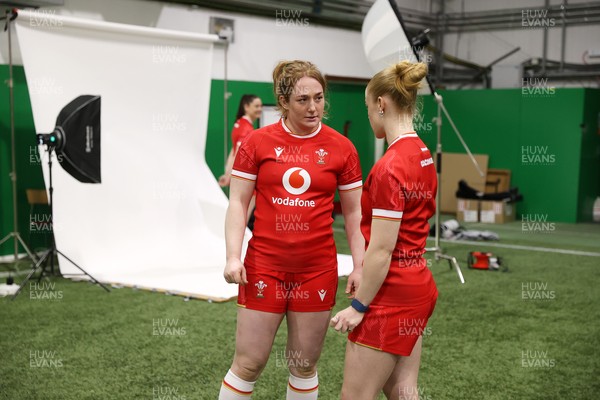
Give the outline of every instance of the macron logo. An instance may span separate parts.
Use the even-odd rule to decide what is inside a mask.
[[[324,301],[324,298],[327,292],[326,290],[322,289],[318,291],[319,296],[322,302]]]
[[[284,149],[283,147],[275,147],[274,150],[276,154],[276,157],[279,158],[282,153]]]

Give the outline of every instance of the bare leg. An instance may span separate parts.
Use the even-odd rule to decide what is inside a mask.
[[[344,376],[341,399],[346,400],[365,400],[376,399],[393,371],[396,365],[399,356],[373,349],[348,341],[346,349]]]
[[[276,333],[283,318],[284,314],[279,314],[239,308],[238,310],[236,340],[236,349],[231,369],[234,374],[246,381],[255,381],[260,375],[268,360]]]
[[[316,366],[322,350],[331,313],[330,311],[314,312],[300,312],[288,311],[287,315],[288,333],[288,338],[286,352],[290,372],[297,377],[306,378],[314,376],[316,372]]]
[[[390,376],[383,389],[387,399],[394,400],[419,400],[418,383],[418,376],[420,365],[422,342],[422,335],[416,343],[410,356],[406,357],[399,357],[393,372]]]

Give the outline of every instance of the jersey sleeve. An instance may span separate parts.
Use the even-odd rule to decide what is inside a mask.
[[[257,143],[255,135],[250,135],[244,140],[242,142],[236,155],[232,171],[232,177],[253,181],[256,181],[258,172],[257,149]]]
[[[344,154],[344,163],[343,168],[338,177],[338,190],[341,192],[355,190],[362,187],[362,172],[357,151],[353,144],[348,140],[345,146],[342,147]]]
[[[231,135],[232,143],[232,147],[235,151],[239,150],[239,146],[241,145],[241,129],[240,122],[236,121],[232,130]]]
[[[404,185],[404,178],[399,168],[394,168],[393,160],[387,159],[388,162],[383,164],[376,171],[371,181],[372,185],[369,195],[372,207],[372,219],[381,219],[395,221],[399,221],[402,219],[405,206],[405,196],[403,191]]]

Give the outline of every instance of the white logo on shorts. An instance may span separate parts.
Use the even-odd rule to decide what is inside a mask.
[[[322,302],[324,301],[324,298],[327,292],[326,290],[322,289],[318,291],[319,296]]]

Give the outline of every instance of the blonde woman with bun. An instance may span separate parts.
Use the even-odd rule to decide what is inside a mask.
[[[236,344],[232,365],[223,380],[219,400],[247,399],[251,397],[254,386],[269,358],[276,333],[285,316],[287,327],[287,343],[285,351],[278,351],[277,364],[289,368],[286,400],[317,400],[319,383],[317,367],[335,300],[338,281],[337,258],[332,226],[333,203],[335,192],[339,190],[348,241],[353,255],[354,270],[349,278],[346,290],[349,295],[359,286],[364,252],[364,240],[360,232],[362,174],[356,149],[347,138],[321,122],[324,113],[326,82],[320,71],[311,62],[294,60],[280,62],[273,71],[274,92],[282,118],[278,122],[255,131],[242,142],[234,162],[230,187],[230,199],[225,226],[227,260],[223,276],[228,283],[239,284]],[[241,256],[247,209],[253,190],[257,190],[254,230],[243,263]],[[265,399],[283,398],[271,392]]]
[[[382,390],[388,399],[419,399],[417,380],[420,362],[422,339],[429,318],[433,312],[438,294],[435,282],[423,256],[429,229],[428,219],[434,214],[437,179],[431,153],[415,131],[412,122],[416,107],[417,92],[421,81],[427,74],[426,64],[404,61],[380,71],[367,84],[365,99],[370,123],[376,137],[386,139],[388,146],[386,153],[373,167],[365,182],[362,195],[362,215],[361,228],[366,244],[361,284],[350,306],[339,312],[331,319],[330,326],[341,332],[349,332],[346,353],[342,399],[375,400]]]

